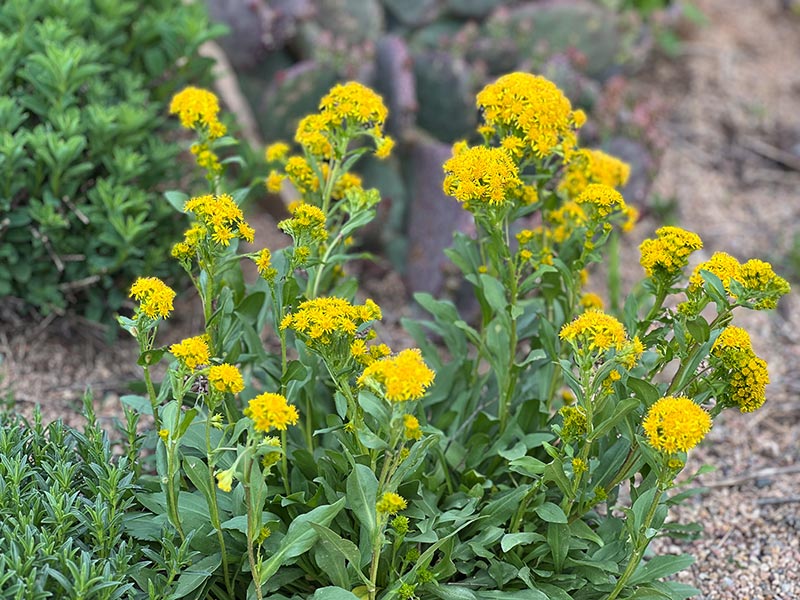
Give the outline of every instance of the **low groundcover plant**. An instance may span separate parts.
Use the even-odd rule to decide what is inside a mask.
[[[390,348],[379,340],[380,306],[358,295],[358,283],[346,273],[358,230],[374,218],[378,192],[364,189],[352,168],[365,153],[388,156],[394,143],[382,130],[388,112],[378,94],[356,82],[335,86],[297,127],[296,152],[282,141],[267,148],[267,187],[277,190],[287,178],[300,196],[278,227],[292,240],[284,249],[239,250],[256,236],[237,203],[244,194],[222,190],[224,165],[216,158],[221,134],[215,97],[192,87],[174,97],[172,111],[199,136],[193,150],[210,183],[209,194],[190,198],[173,191],[168,199],[188,214],[193,223],[171,253],[193,280],[203,306],[203,328],[167,348],[156,343],[159,324],[172,314],[175,292],[155,278],[142,277],[132,285],[135,313],[118,321],[139,341],[147,395],[123,400],[154,419],[154,428],[145,443],[154,449],[154,468],[137,479],[136,508],[127,512],[126,531],[158,554],[180,546],[187,552],[180,574],[163,569],[152,598],[464,599],[545,599],[688,598],[697,590],[664,578],[691,564],[690,556],[643,556],[651,540],[669,529],[666,510],[692,493],[676,489],[688,452],[702,440],[724,408],[754,411],[765,401],[766,365],[753,351],[747,332],[731,324],[734,309],[771,309],[789,286],[767,263],[717,253],[688,273],[690,255],[703,246],[697,234],[664,226],[640,246],[644,279],[617,315],[604,312],[600,298],[584,291],[589,265],[599,261],[608,238],[633,226],[637,215],[617,190],[628,178],[629,166],[603,152],[578,146],[578,132],[586,119],[552,82],[529,73],[512,73],[485,87],[476,98],[483,117],[478,146],[459,141],[445,165],[444,191],[474,216],[476,236],[457,233],[448,255],[475,292],[481,314],[468,323],[452,303],[421,293],[415,297],[431,318],[404,322],[419,348]],[[246,285],[240,267],[243,258],[254,262],[260,278]],[[164,359],[170,363],[162,382],[153,382],[152,367]]]

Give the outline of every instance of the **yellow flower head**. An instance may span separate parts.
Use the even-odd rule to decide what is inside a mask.
[[[425,363],[419,349],[408,349],[402,351],[395,356],[382,358],[369,365],[358,379],[358,384],[362,386],[371,383],[376,384],[388,401],[393,402],[402,402],[421,398],[433,382],[435,374]]]
[[[268,162],[276,162],[284,160],[287,156],[290,149],[288,144],[279,141],[269,145],[265,150],[265,160]]]
[[[306,159],[300,156],[291,156],[288,160],[285,166],[285,172],[291,182],[301,194],[320,191],[320,183],[319,178]]]
[[[225,470],[216,472],[215,475],[219,489],[225,492],[230,492],[232,488],[232,484],[234,479],[234,472],[233,468]]]
[[[748,357],[738,367],[731,370],[729,377],[730,388],[729,393],[729,401],[739,407],[741,413],[752,412],[761,407],[766,399],[766,386],[769,382],[769,376],[766,362],[751,352]]]
[[[407,506],[407,501],[401,496],[393,492],[385,492],[376,504],[376,509],[379,514],[393,515],[406,508]]]
[[[177,114],[183,126],[190,129],[200,126],[206,128],[209,139],[215,139],[225,134],[225,126],[218,121],[219,105],[217,97],[210,91],[190,86],[175,94],[170,105],[170,114]]]
[[[280,192],[285,176],[275,170],[271,170],[265,181],[265,185],[268,191],[272,193],[276,193]]]
[[[326,298],[322,297],[302,302],[294,312],[286,315],[280,324],[282,329],[290,328],[305,338],[309,344],[330,344],[333,338],[346,338],[348,345],[353,344],[360,326],[364,324],[381,318],[381,311],[375,303],[369,300],[362,306],[352,304],[345,299],[333,297]]]
[[[151,319],[163,318],[167,318],[173,309],[173,301],[176,293],[159,279],[154,277],[141,277],[136,279],[130,290],[130,296],[140,303],[139,312]]]
[[[389,136],[385,136],[377,139],[376,146],[375,156],[379,159],[384,159],[389,157],[394,147],[395,143],[393,139]]]
[[[560,332],[560,338],[570,342],[580,351],[592,352],[597,351],[604,352],[612,348],[618,351],[622,350],[628,342],[624,326],[617,319],[598,310],[588,310],[577,317],[570,323],[564,325]]]
[[[270,393],[262,393],[249,401],[248,405],[243,414],[253,420],[255,430],[266,433],[273,429],[285,431],[288,425],[295,425],[299,418],[299,414],[295,406],[288,404],[286,398],[280,394]]]
[[[305,148],[311,154],[323,158],[329,158],[332,156],[333,148],[329,140],[329,127],[330,123],[324,114],[310,114],[301,119],[298,125],[295,136],[295,141]]]
[[[711,351],[713,355],[720,356],[730,352],[752,352],[752,347],[751,340],[747,331],[739,327],[733,326],[727,326],[720,334],[714,344]]]
[[[577,476],[588,471],[588,465],[584,459],[578,458],[573,458],[571,462],[573,470],[573,473]]]
[[[582,149],[576,152],[565,170],[564,177],[558,188],[571,198],[576,198],[583,192],[588,185],[593,183],[606,185],[618,189],[626,185],[630,172],[630,168],[628,164],[600,150]]]
[[[172,344],[168,350],[184,365],[190,369],[194,369],[199,366],[208,364],[210,359],[210,352],[206,335],[202,335],[184,339],[180,343]]]
[[[339,200],[345,197],[346,191],[353,189],[361,188],[362,180],[358,175],[348,172],[341,174],[336,181],[331,195],[334,200]]]
[[[593,309],[598,310],[602,310],[604,305],[602,298],[598,294],[590,292],[582,294],[580,301],[581,307],[585,310],[589,310]]]
[[[211,366],[209,370],[208,379],[211,386],[215,389],[221,392],[229,392],[235,394],[241,392],[244,388],[244,383],[242,375],[238,368],[233,365],[224,363]]]
[[[467,149],[455,155],[444,163],[443,167],[446,174],[443,186],[444,192],[462,202],[468,210],[475,205],[499,206],[509,203],[513,198],[513,192],[522,185],[517,166],[507,152],[500,148],[490,148],[483,146],[476,146]]]
[[[702,247],[702,241],[698,235],[677,227],[667,226],[659,228],[656,232],[657,238],[644,240],[640,246],[640,263],[649,277],[661,275],[670,278],[680,273],[687,264],[689,255]]]
[[[269,249],[263,248],[257,253],[253,259],[258,271],[259,275],[266,280],[269,281],[273,280],[277,274],[277,270],[271,266],[271,253]]]
[[[739,261],[732,256],[724,252],[715,252],[709,260],[699,264],[695,268],[689,280],[689,292],[695,292],[702,289],[704,282],[700,273],[704,270],[714,274],[721,280],[726,291],[730,293],[730,283],[731,279],[737,279],[741,268]]]
[[[169,435],[169,430],[165,429],[160,429],[158,433],[160,439],[165,443],[168,441]]]
[[[604,219],[613,213],[619,211],[624,212],[627,208],[624,200],[621,194],[613,188],[607,185],[601,184],[589,184],[574,201],[586,211],[589,218],[594,218],[599,221]]]
[[[660,399],[651,406],[643,422],[643,428],[648,437],[651,446],[660,451],[668,454],[672,454],[680,451],[685,452],[696,446],[711,429],[711,416],[689,398],[668,396]]]
[[[482,110],[487,132],[501,132],[505,135],[511,134],[521,138],[536,157],[542,158],[551,154],[560,146],[568,162],[576,142],[575,131],[585,121],[585,115],[573,112],[570,102],[557,86],[545,78],[526,73],[516,72],[501,77],[495,82],[484,87],[477,97],[477,106]]]
[[[404,432],[405,438],[409,440],[419,440],[422,436],[419,422],[417,418],[410,414],[406,414],[403,416]]]
[[[196,231],[209,234],[212,241],[217,244],[224,246],[228,246],[233,238],[237,237],[251,243],[254,237],[254,231],[245,221],[241,210],[230,195],[226,194],[219,195],[206,195],[192,198],[185,203],[183,211],[193,213],[204,226]]]
[[[326,217],[324,212],[319,208],[311,204],[303,202],[298,202],[289,207],[293,218],[283,220],[278,223],[278,227],[283,231],[302,243],[311,241],[318,242],[324,242],[328,237],[328,232],[326,228]]]
[[[565,406],[558,410],[563,419],[560,435],[563,440],[567,442],[572,442],[580,440],[588,433],[588,425],[587,416],[583,408],[576,406]]]
[[[322,98],[319,106],[321,111],[329,122],[339,124],[343,122],[356,123],[372,127],[384,125],[388,112],[381,97],[369,88],[357,82],[352,81],[347,83],[334,86],[327,95]]]
[[[776,308],[778,298],[790,292],[790,285],[785,279],[775,274],[770,263],[756,259],[751,259],[742,265],[736,279],[742,283],[748,295],[754,295],[758,296],[753,307],[759,310]]]

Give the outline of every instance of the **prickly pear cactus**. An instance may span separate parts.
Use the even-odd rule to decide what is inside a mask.
[[[423,52],[414,55],[414,69],[419,107],[417,115],[417,124],[443,142],[451,143],[458,139],[469,135],[477,124],[477,111],[474,104],[474,92],[468,64],[461,58],[445,52]]]
[[[485,18],[491,11],[505,3],[505,0],[447,0],[447,8],[456,16],[467,18]]]
[[[572,52],[578,62],[582,62],[585,72],[590,76],[600,79],[608,77],[625,60],[633,45],[633,38],[625,23],[613,13],[594,3],[577,1],[566,3],[531,3],[496,12],[486,21],[482,33],[486,39],[506,43],[510,39],[517,47],[521,59],[540,63],[547,57],[557,53]]]
[[[326,66],[310,61],[305,61],[278,73],[261,101],[257,114],[262,132],[267,140],[292,140],[298,121],[305,115],[316,111],[320,100],[338,80],[337,74]]]
[[[388,13],[401,24],[413,27],[417,27],[436,20],[442,14],[444,7],[441,0],[381,0]]]

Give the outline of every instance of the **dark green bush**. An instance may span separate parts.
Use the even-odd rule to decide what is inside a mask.
[[[42,312],[72,308],[93,319],[102,319],[121,306],[128,284],[140,273],[164,274],[163,255],[181,225],[155,188],[178,177],[178,146],[165,140],[167,105],[171,94],[189,81],[204,81],[210,74],[210,63],[196,54],[200,44],[216,33],[209,25],[202,2],[188,5],[170,0],[4,0],[0,5],[0,157],[0,262],[0,296],[15,296]]]

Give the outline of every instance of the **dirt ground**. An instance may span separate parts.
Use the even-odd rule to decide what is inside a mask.
[[[698,233],[705,242],[699,261],[722,249],[742,260],[757,257],[772,261],[778,272],[795,278],[800,270],[800,252],[792,253],[800,215],[800,20],[779,1],[695,0],[709,24],[691,32],[678,59],[653,61],[631,84],[639,95],[656,97],[668,107],[667,116],[659,126],[667,145],[651,192],[663,201],[675,201],[675,223]],[[734,323],[750,330],[756,352],[769,362],[771,379],[766,406],[754,414],[742,415],[729,411],[718,420],[705,444],[690,456],[689,470],[708,463],[717,469],[698,478],[708,490],[671,513],[675,521],[699,521],[706,529],[698,540],[659,539],[653,547],[659,552],[691,552],[698,560],[678,578],[699,588],[705,600],[800,599],[800,404],[798,400],[800,355],[796,341],[800,332],[800,296],[792,292],[773,313],[739,314]],[[65,325],[56,320],[35,325],[7,318],[0,326],[0,400],[14,398],[18,410],[29,414],[35,404],[41,404],[45,419],[60,418],[76,423],[84,389],[92,388],[98,413],[109,425],[119,411],[119,397],[138,376],[134,341],[122,337],[110,348],[98,342],[102,335],[89,324]],[[623,249],[626,282],[640,278],[637,244],[663,223],[646,217]],[[164,326],[161,341],[168,344],[194,332],[199,324],[184,320]],[[396,303],[399,281],[390,286]]]

